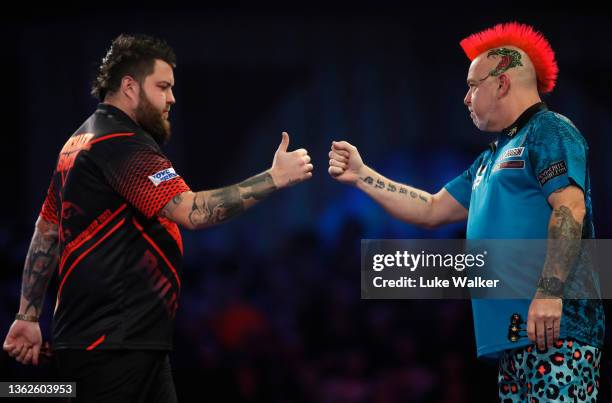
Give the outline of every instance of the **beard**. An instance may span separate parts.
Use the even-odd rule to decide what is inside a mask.
[[[163,118],[163,113],[158,111],[152,103],[151,103],[143,90],[141,90],[139,96],[139,103],[135,112],[137,121],[142,128],[152,136],[159,145],[164,145],[171,139],[171,125],[169,120]]]

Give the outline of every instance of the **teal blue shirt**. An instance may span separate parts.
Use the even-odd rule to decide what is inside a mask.
[[[467,239],[546,239],[548,235],[548,225],[552,211],[547,199],[551,193],[570,184],[579,186],[585,193],[586,216],[583,225],[583,238],[594,238],[589,175],[587,159],[588,146],[584,138],[570,120],[560,114],[547,110],[545,103],[538,103],[524,112],[514,124],[499,134],[497,139],[474,162],[467,170],[445,186],[447,191],[468,210]],[[528,345],[532,342],[526,337],[514,343],[508,340],[509,317],[514,313],[519,313],[526,322],[530,300],[473,299],[472,303],[478,356],[497,356],[503,350]],[[597,347],[603,343],[604,317],[601,300],[564,300],[563,313],[561,324],[561,337],[571,337]],[[522,277],[532,281],[534,292],[542,267],[541,266]],[[597,279],[593,278],[594,284],[598,287]]]

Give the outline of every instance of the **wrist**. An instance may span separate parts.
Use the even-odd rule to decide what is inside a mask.
[[[363,184],[365,184],[364,179],[368,177],[369,176],[373,178],[374,177],[373,172],[369,167],[364,164],[360,167],[360,168],[357,173],[357,177],[353,183],[351,184],[354,186],[358,187]]]
[[[266,173],[268,173],[272,179],[272,181],[274,185],[277,189],[280,189],[284,187],[283,182],[281,176],[277,170],[273,167],[267,170]]]
[[[537,288],[534,296],[533,299],[554,299],[563,300],[562,296],[556,295],[552,295],[543,289]]]
[[[15,317],[15,320],[20,320],[30,322],[39,322],[39,320],[38,316],[34,315],[29,315],[25,314],[17,313]]]
[[[537,294],[553,297],[562,298],[564,291],[564,282],[556,277],[553,276],[549,277],[542,277],[538,280],[537,289]]]

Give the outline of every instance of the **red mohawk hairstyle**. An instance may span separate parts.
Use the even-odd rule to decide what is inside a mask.
[[[505,46],[513,46],[521,49],[529,56],[535,68],[538,84],[538,90],[542,93],[549,93],[554,89],[558,73],[558,68],[554,52],[549,43],[542,34],[534,30],[534,28],[528,25],[512,22],[513,23],[500,24],[480,32],[471,35],[460,42],[460,45],[471,62],[479,55],[488,50]]]

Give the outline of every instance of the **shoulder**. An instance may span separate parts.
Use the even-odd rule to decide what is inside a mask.
[[[152,137],[142,130],[140,129],[128,128],[129,130],[114,130],[96,133],[90,141],[91,149],[93,150],[108,151],[117,151],[131,149],[138,150],[159,152],[160,151],[159,147]]]
[[[527,136],[527,143],[531,146],[537,148],[541,147],[545,148],[562,145],[569,147],[575,146],[582,147],[586,147],[586,141],[582,134],[571,120],[565,116],[556,112],[550,111],[546,111],[536,115],[531,124],[531,129]]]
[[[139,146],[160,151],[159,146],[152,137],[143,129],[131,120],[120,110],[107,105],[100,105],[96,111],[84,125],[84,129],[94,134],[90,143],[99,149],[120,147]]]

